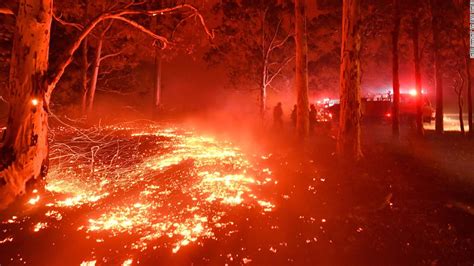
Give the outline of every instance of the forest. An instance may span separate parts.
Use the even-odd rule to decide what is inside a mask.
[[[218,264],[295,265],[470,265],[474,263],[474,150],[472,76],[474,4],[464,0],[36,0],[3,0],[0,4],[0,265],[214,265]]]

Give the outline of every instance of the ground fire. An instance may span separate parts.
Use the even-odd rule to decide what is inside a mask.
[[[472,89],[473,4],[459,0],[350,0],[332,1],[282,0],[276,1],[204,0],[5,0],[0,3],[0,265],[470,265],[474,265],[474,159]]]

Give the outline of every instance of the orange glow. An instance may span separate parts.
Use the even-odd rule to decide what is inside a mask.
[[[36,194],[26,203],[33,205],[43,204],[46,208],[43,221],[36,222],[32,231],[37,232],[58,222],[63,220],[69,210],[84,208],[91,211],[86,212],[82,223],[77,224],[77,230],[98,243],[110,241],[104,234],[114,237],[126,234],[134,236],[129,248],[140,252],[157,246],[149,246],[159,239],[167,239],[167,247],[174,253],[191,244],[207,238],[216,238],[215,229],[223,230],[234,223],[223,219],[229,207],[240,205],[249,208],[256,208],[262,212],[270,212],[276,207],[273,203],[260,198],[254,189],[259,186],[276,183],[271,177],[273,171],[267,167],[258,168],[252,164],[239,148],[226,141],[221,141],[213,137],[197,135],[193,132],[174,128],[162,128],[152,125],[145,127],[110,127],[109,130],[128,134],[127,142],[139,143],[144,139],[156,139],[157,149],[139,153],[140,160],[128,162],[130,154],[122,154],[121,150],[113,151],[114,161],[102,164],[98,157],[94,159],[95,164],[92,170],[90,159],[81,161],[73,154],[68,157],[61,157],[62,163],[55,163],[54,158],[47,180],[46,190],[49,196]],[[134,260],[125,258],[122,265],[130,265]],[[94,261],[84,260],[83,265],[93,265]],[[52,154],[58,154],[54,149],[59,146],[53,146]],[[164,148],[168,150],[164,153],[159,151]]]
[[[34,106],[37,106],[39,102],[38,99],[35,98],[31,100],[31,104]]]
[[[416,89],[411,89],[409,92],[410,95],[413,96],[417,96],[417,92]]]
[[[35,197],[30,199],[28,202],[30,205],[34,205],[40,200],[40,196],[38,195]]]

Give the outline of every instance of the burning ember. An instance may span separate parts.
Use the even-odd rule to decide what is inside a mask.
[[[251,163],[240,149],[230,143],[177,128],[164,128],[157,125],[137,126],[123,127],[116,126],[84,132],[67,128],[60,128],[54,133],[64,139],[54,139],[51,149],[52,166],[47,179],[46,191],[42,193],[36,191],[24,204],[30,208],[26,213],[7,218],[2,224],[31,224],[31,234],[50,233],[54,230],[63,230],[68,226],[86,239],[99,243],[120,241],[128,252],[142,252],[148,249],[166,248],[175,253],[185,246],[207,239],[216,239],[216,231],[232,227],[233,222],[224,218],[229,209],[236,206],[259,209],[261,213],[272,211],[275,205],[259,197],[259,186],[272,182],[271,172],[268,168],[260,169]],[[96,257],[84,258],[83,265],[94,265]],[[6,238],[0,244],[11,243],[14,239]],[[123,265],[128,265],[133,261],[127,258]],[[1,236],[9,234],[7,228]]]

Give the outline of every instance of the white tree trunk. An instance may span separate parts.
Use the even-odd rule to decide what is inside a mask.
[[[162,61],[161,48],[157,47],[155,49],[155,61],[154,86],[154,91],[153,96],[154,94],[154,100],[153,104],[154,110],[158,109],[161,103],[161,97],[162,89],[161,85],[162,65]]]
[[[100,67],[104,37],[102,34],[99,38],[93,63],[93,70],[91,78],[89,92],[88,101],[87,114],[90,115],[92,114],[94,103],[95,95]]]
[[[48,158],[47,126],[49,98],[45,96],[47,88],[46,77],[46,72],[48,68],[48,59],[53,0],[20,0],[18,12],[16,19],[16,26],[10,70],[9,96],[10,108],[6,132],[3,139],[0,153],[0,208],[4,208],[13,201],[15,197],[25,192],[26,183],[33,180],[38,180],[46,174]]]

